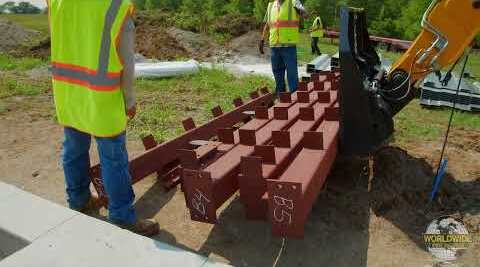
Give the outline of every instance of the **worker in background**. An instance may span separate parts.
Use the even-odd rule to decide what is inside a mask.
[[[260,53],[264,54],[265,39],[269,36],[268,40],[271,48],[271,59],[272,69],[276,83],[276,90],[277,94],[286,91],[285,76],[285,72],[287,72],[287,79],[290,92],[294,92],[297,90],[298,80],[297,51],[296,46],[299,41],[299,26],[301,17],[307,17],[307,13],[300,0],[276,0],[269,3],[264,21],[265,23],[261,40],[259,46]]]
[[[134,194],[128,167],[129,162],[126,147],[126,127],[128,118],[132,119],[136,113],[135,97],[133,88],[134,74],[134,26],[132,18],[134,8],[130,0],[104,0],[88,1],[66,0],[48,0],[51,37],[51,53],[54,97],[58,122],[64,126],[64,140],[62,157],[69,208],[86,213],[100,207],[98,198],[91,195],[89,173],[90,163],[89,152],[91,144],[91,136],[95,138],[99,156],[104,187],[109,199],[108,208],[110,221],[121,227],[142,235],[149,236],[157,234],[159,230],[158,223],[152,220],[138,220],[133,206]]]
[[[323,29],[323,25],[320,16],[317,16],[314,21],[312,26],[309,31],[311,35],[312,43],[311,41],[312,53],[313,55],[318,54],[316,55],[321,55],[321,53],[320,49],[318,45],[319,41],[319,39],[323,37],[324,34]]]

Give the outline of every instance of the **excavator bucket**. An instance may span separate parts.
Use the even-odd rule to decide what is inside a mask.
[[[384,74],[379,57],[371,43],[368,32],[365,13],[363,9],[358,9],[345,7],[341,9],[340,34],[340,55],[341,77],[340,103],[341,111],[340,151],[343,156],[368,156],[389,139],[393,132],[393,116],[388,104],[370,88],[376,76]]]

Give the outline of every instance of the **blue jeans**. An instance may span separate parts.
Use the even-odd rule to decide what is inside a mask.
[[[109,218],[112,222],[122,224],[133,224],[136,220],[136,216],[133,204],[135,197],[132,187],[130,174],[128,168],[128,154],[126,148],[126,135],[124,133],[116,137],[106,138],[96,137],[97,146],[100,159],[101,172],[105,189],[109,199],[108,209],[109,211]],[[70,208],[77,210],[81,209],[89,200],[91,196],[89,172],[90,164],[89,152],[91,143],[91,136],[71,128],[65,128],[64,131],[65,138],[63,146],[62,159],[66,183],[67,199]]]
[[[285,70],[287,73],[287,77],[289,88],[292,93],[297,90],[298,82],[297,50],[296,47],[271,47],[271,56],[272,70],[275,78],[276,84],[276,93],[284,92],[286,91],[285,76]]]

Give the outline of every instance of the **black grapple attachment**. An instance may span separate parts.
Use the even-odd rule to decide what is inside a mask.
[[[345,156],[367,156],[383,144],[393,134],[393,116],[395,112],[389,103],[385,101],[383,97],[374,90],[376,81],[381,81],[385,76],[385,72],[382,68],[379,57],[370,41],[367,26],[365,13],[362,9],[348,8],[341,8],[340,45],[341,87],[340,93],[341,125],[340,139],[341,143],[341,153]]]

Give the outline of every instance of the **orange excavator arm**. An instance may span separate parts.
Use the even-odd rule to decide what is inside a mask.
[[[394,130],[393,117],[409,103],[415,96],[414,86],[430,73],[454,65],[470,46],[480,30],[480,0],[433,0],[422,19],[422,31],[409,49],[392,67],[388,72],[384,69],[369,37],[364,9],[346,8],[341,9],[340,32],[340,48],[341,82],[340,100],[341,114],[341,152],[345,155],[368,155],[382,145],[390,138]]]
[[[480,31],[480,1],[462,0],[434,0],[430,5],[422,20],[422,31],[410,48],[392,67],[391,74],[400,69],[410,73],[410,79],[414,82],[422,79],[432,71],[436,71],[453,64],[462,56],[464,52],[470,45]]]

